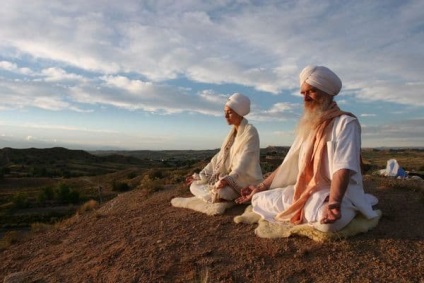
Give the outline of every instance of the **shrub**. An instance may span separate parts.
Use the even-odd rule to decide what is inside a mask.
[[[14,207],[19,209],[26,208],[29,206],[29,201],[28,194],[20,192],[14,194],[12,198],[12,202],[14,205]]]
[[[71,191],[70,192],[68,196],[68,200],[67,198],[68,203],[75,204],[77,204],[80,200],[80,196],[79,192],[73,190]]]
[[[58,188],[57,188],[55,192],[57,200],[62,203],[70,203],[75,204],[79,202],[80,196],[78,192],[71,190],[72,189],[68,186],[64,184],[60,184]]]
[[[37,222],[36,222],[31,224],[31,231],[36,233],[38,232],[47,231],[51,229],[52,227],[53,226],[45,223]]]
[[[14,231],[8,231],[10,232],[6,232],[2,239],[0,239],[0,250],[3,250],[9,247],[14,244],[18,243],[24,240],[25,237],[23,233],[22,232]]]
[[[93,200],[90,200],[88,201],[82,205],[80,207],[77,212],[78,215],[82,215],[88,212],[95,210],[98,206],[99,205],[97,201]]]
[[[130,172],[127,176],[128,179],[132,179],[136,177],[137,175],[137,173],[133,171],[134,172]]]
[[[69,195],[71,190],[70,189],[67,185],[63,184],[60,184],[58,188],[57,188],[55,192],[56,198],[59,202],[66,203],[67,201],[68,195]]]
[[[164,170],[158,169],[153,169],[148,172],[148,177],[152,180],[158,179],[162,179],[164,178],[163,171]]]
[[[123,182],[113,181],[112,188],[113,191],[124,192],[129,191],[131,189],[129,185],[127,183]]]
[[[53,200],[55,196],[55,193],[52,187],[45,187],[37,196],[37,202],[41,204],[43,204],[48,200]]]
[[[5,175],[10,174],[11,171],[9,167],[3,167],[1,170],[2,175]]]
[[[150,175],[144,175],[143,180],[142,178],[141,185],[142,187],[150,192],[156,192],[162,190],[163,186],[161,180],[157,179],[152,179],[148,176]]]
[[[46,202],[47,198],[46,197],[43,193],[44,192],[40,192],[37,196],[37,203],[38,203],[42,205]]]
[[[44,167],[32,167],[30,171],[32,176],[35,177],[43,177],[48,176],[48,170]]]

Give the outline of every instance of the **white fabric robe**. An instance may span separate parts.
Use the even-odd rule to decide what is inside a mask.
[[[377,199],[370,195],[364,194],[360,162],[361,138],[360,125],[356,118],[346,115],[335,118],[334,126],[326,131],[330,131],[329,132],[325,157],[323,161],[325,165],[327,178],[331,180],[334,173],[341,169],[348,169],[352,171],[348,187],[343,199],[342,206],[361,212],[367,219],[377,217],[376,212],[372,209],[372,205],[376,203]],[[259,214],[265,219],[274,223],[276,214],[286,209],[292,203],[294,187],[296,183],[303,159],[305,151],[303,147],[304,141],[297,137],[279,168],[271,185],[270,190],[258,193],[254,195],[252,201],[253,211]],[[328,186],[312,194],[304,207],[305,217],[304,222],[315,222],[319,221],[319,213],[322,209],[324,201],[330,192],[330,187]]]
[[[260,142],[258,133],[255,127],[248,123],[247,119],[243,118],[238,128],[238,131],[228,157],[225,163],[221,168],[220,176],[223,177],[228,176],[232,177],[239,187],[244,187],[253,184],[258,184],[263,180],[261,167],[260,166]],[[199,174],[202,180],[193,182],[191,186],[195,186],[190,190],[193,192],[198,191],[202,195],[202,191],[206,194],[208,189],[205,185],[208,176],[210,176],[214,173],[217,163],[223,156],[225,147],[229,139],[234,133],[236,127],[233,127],[222,144],[221,149],[211,160]],[[223,188],[223,193],[226,189],[231,190],[231,188]],[[200,194],[199,197],[204,198]],[[232,199],[238,195],[234,195]]]

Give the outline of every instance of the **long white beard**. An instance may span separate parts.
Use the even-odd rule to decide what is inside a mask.
[[[324,97],[319,101],[315,101],[311,104],[305,104],[304,112],[296,128],[296,134],[301,136],[305,140],[312,132],[313,134],[313,129],[317,126],[320,119],[325,111],[329,108],[332,102],[332,99],[329,95],[328,97]]]
[[[305,107],[303,115],[302,115],[296,128],[296,135],[299,135],[304,139],[308,138],[309,135],[314,132],[315,127],[317,126],[324,111],[319,107],[317,107],[313,109],[307,108]]]

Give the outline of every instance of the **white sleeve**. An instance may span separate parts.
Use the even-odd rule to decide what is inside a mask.
[[[333,173],[341,169],[348,169],[353,171],[357,173],[361,172],[360,160],[361,148],[361,129],[358,120],[352,117],[348,116],[342,116],[337,126],[336,131],[336,136],[334,154],[332,162],[333,166]]]

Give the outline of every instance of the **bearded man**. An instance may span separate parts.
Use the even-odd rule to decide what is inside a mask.
[[[236,202],[241,203],[252,201],[253,211],[266,220],[272,222],[289,221],[294,224],[309,223],[316,229],[325,232],[339,231],[349,223],[359,211],[368,219],[379,216],[372,208],[378,201],[374,196],[364,193],[361,170],[361,131],[359,122],[353,114],[341,111],[333,98],[340,92],[342,85],[340,78],[331,70],[323,66],[306,66],[300,74],[300,92],[303,96],[304,104],[304,113],[297,127],[295,140],[281,165],[265,179],[261,184],[244,188]]]

